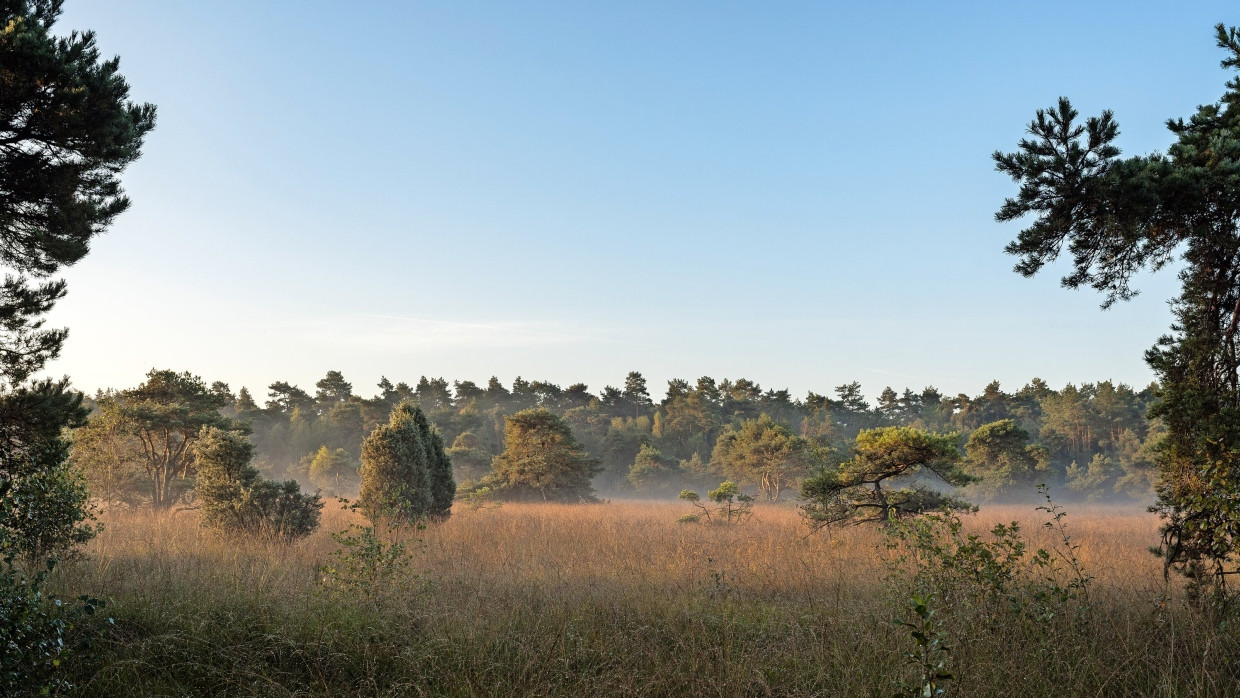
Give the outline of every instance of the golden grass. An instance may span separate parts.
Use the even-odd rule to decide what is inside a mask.
[[[760,506],[749,523],[735,527],[677,524],[684,503],[616,502],[599,505],[512,505],[475,511],[458,507],[451,520],[411,534],[414,573],[372,600],[344,597],[321,584],[321,570],[338,546],[329,534],[361,519],[329,503],[319,533],[291,545],[224,539],[198,526],[194,513],[112,513],[83,561],[63,568],[56,582],[65,593],[90,592],[107,599],[117,627],[69,666],[85,695],[892,695],[894,678],[910,676],[903,654],[912,648],[907,631],[893,625],[902,591],[890,588],[882,537],[874,528],[846,528],[809,535],[793,506]],[[1145,550],[1156,541],[1157,520],[1137,509],[1073,510],[1068,520],[1085,569],[1093,576],[1090,619],[1039,624],[962,609],[945,609],[958,695],[1236,695],[1238,637],[1175,600],[1165,605],[1161,563]],[[1053,543],[1033,507],[994,507],[966,520],[980,532],[1000,521],[1020,520],[1031,547]]]

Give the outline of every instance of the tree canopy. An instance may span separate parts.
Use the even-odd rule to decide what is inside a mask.
[[[755,420],[743,420],[739,428],[725,430],[716,443],[712,459],[729,479],[741,485],[756,485],[770,502],[778,500],[783,489],[793,484],[808,472],[812,456],[808,441],[792,433],[790,429],[777,423],[765,413]]]
[[[1069,288],[1089,286],[1103,293],[1103,307],[1136,295],[1131,281],[1139,271],[1160,269],[1178,257],[1182,261],[1181,292],[1172,302],[1175,325],[1145,356],[1160,381],[1159,401],[1150,413],[1166,423],[1158,506],[1165,520],[1163,553],[1168,564],[1201,579],[1207,568],[1217,589],[1223,587],[1226,570],[1240,546],[1240,515],[1230,503],[1240,492],[1240,469],[1232,466],[1240,455],[1240,354],[1237,341],[1240,307],[1240,77],[1231,78],[1219,103],[1201,105],[1191,117],[1166,122],[1175,139],[1166,152],[1122,158],[1116,142],[1120,129],[1110,110],[1082,122],[1066,97],[1050,110],[1039,110],[1015,153],[994,153],[997,168],[1021,185],[1017,197],[1006,199],[996,215],[998,221],[1033,220],[1006,249],[1019,258],[1015,271],[1030,277],[1067,250],[1072,258],[1072,270],[1061,282]],[[1240,34],[1219,24],[1216,28],[1217,45],[1224,50],[1223,68],[1240,70]]]
[[[504,434],[504,451],[495,458],[493,480],[504,496],[549,501],[594,501],[591,479],[601,470],[597,460],[589,456],[564,420],[545,408],[524,410],[506,418]]]
[[[140,463],[145,475],[144,483],[148,490],[149,500],[155,508],[169,508],[192,486],[194,475],[194,459],[192,445],[205,426],[231,429],[236,425],[219,411],[233,401],[225,386],[208,387],[201,378],[190,373],[152,369],[138,387],[103,397],[98,403],[101,417],[90,421],[81,431],[84,445],[74,451],[75,460],[90,474],[114,467],[109,458],[118,449],[129,450],[128,461]]]
[[[955,487],[966,486],[974,480],[960,469],[959,434],[938,434],[908,427],[885,427],[861,432],[857,438],[852,458],[836,467],[827,469],[802,483],[802,496],[808,501],[802,508],[812,524],[879,522],[945,508],[966,509],[972,507],[967,501],[913,480],[914,476],[934,475],[927,482]],[[890,489],[892,483],[903,485],[900,489]]]
[[[430,424],[421,408],[408,401],[399,404],[392,410],[386,423],[378,425],[363,443],[359,502],[372,520],[386,518],[398,521],[408,521],[426,518],[443,518],[449,515],[456,488],[451,469],[451,464],[438,431]]]
[[[64,430],[81,425],[86,415],[81,396],[70,388],[69,380],[28,380],[60,353],[68,330],[45,328],[45,316],[66,293],[65,281],[47,278],[86,255],[92,238],[100,234],[130,205],[120,186],[119,175],[139,156],[145,136],[154,127],[155,107],[128,101],[129,87],[119,72],[119,59],[102,60],[92,31],[56,36],[51,30],[61,13],[62,0],[9,0],[0,4],[0,266],[10,271],[0,284],[0,558],[6,559],[0,572],[0,605],[14,613],[0,614],[0,635],[7,640],[0,649],[0,692],[52,690],[42,679],[65,645],[65,625],[43,612],[37,582],[23,577],[8,563],[15,552],[33,560],[90,538],[85,485],[69,468]]]
[[[1013,420],[1006,419],[982,425],[970,435],[965,445],[965,471],[979,481],[974,485],[989,497],[999,496],[1003,493],[1026,489],[1026,493],[1040,483],[1034,481],[1041,472],[1046,456],[1044,448],[1029,445],[1029,434]]]

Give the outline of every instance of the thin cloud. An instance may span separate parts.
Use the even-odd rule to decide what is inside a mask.
[[[864,368],[863,371],[883,375],[898,377],[913,380],[920,380],[919,376],[893,371],[881,369],[868,368]]]
[[[390,351],[428,350],[476,347],[529,347],[563,345],[578,343],[594,343],[650,346],[622,340],[576,333],[569,333],[523,323],[484,323],[453,321],[383,314],[362,313],[350,316],[294,322],[292,332],[301,341],[322,346],[374,349]]]
[[[484,330],[499,333],[513,333],[543,337],[557,340],[572,341],[616,343],[627,343],[619,340],[557,332],[515,323],[509,324],[495,324],[473,323],[381,314],[360,314],[364,317],[398,320],[417,323],[421,323],[452,327]]]

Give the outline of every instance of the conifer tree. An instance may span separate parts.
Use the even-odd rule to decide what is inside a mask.
[[[928,473],[950,486],[961,487],[974,481],[960,469],[959,434],[937,434],[909,427],[885,427],[860,432],[856,441],[853,458],[802,482],[802,495],[807,501],[802,508],[811,524],[819,526],[835,523],[887,522],[892,518],[906,517],[944,508],[961,509],[972,508],[969,503],[955,496],[928,487],[913,479]]]
[[[456,485],[450,458],[447,453],[441,433],[431,424],[422,410],[415,407],[414,417],[422,444],[426,448],[428,475],[431,499],[428,515],[433,518],[440,519],[447,518],[451,512],[451,508],[456,492]]]
[[[55,682],[47,678],[65,645],[65,625],[44,612],[36,577],[27,578],[10,565],[15,555],[40,556],[88,538],[85,485],[69,471],[65,429],[83,424],[82,395],[71,389],[68,380],[28,380],[59,353],[68,331],[44,328],[44,315],[66,294],[65,282],[48,278],[87,255],[91,238],[102,233],[129,204],[118,182],[123,169],[139,157],[144,138],[154,125],[155,107],[128,102],[129,87],[119,71],[119,59],[101,60],[93,32],[77,32],[58,38],[51,29],[61,14],[62,0],[10,0],[0,4],[0,200],[0,265],[11,271],[0,284],[0,560],[0,605],[11,611],[0,614],[0,693],[51,691]]]
[[[602,470],[597,459],[590,456],[562,418],[542,407],[519,412],[505,419],[505,450],[494,460],[494,473],[479,484],[492,487],[503,496],[518,499],[540,499],[544,501],[596,501],[590,479]]]
[[[84,499],[67,481],[67,450],[61,436],[62,428],[80,425],[85,417],[81,395],[71,390],[67,380],[27,380],[60,352],[68,331],[44,328],[44,316],[66,292],[65,282],[47,278],[84,257],[93,237],[102,233],[129,204],[119,185],[119,174],[139,156],[143,140],[154,125],[155,107],[128,102],[128,85],[118,71],[118,59],[102,61],[92,31],[57,38],[50,31],[62,12],[60,0],[21,0],[0,4],[0,192],[0,265],[17,272],[0,283],[0,544],[21,545],[29,512],[39,492],[63,494],[84,503]],[[80,506],[66,511],[63,525],[73,528],[83,517]]]
[[[1140,270],[1159,270],[1180,256],[1182,293],[1173,301],[1173,330],[1145,354],[1160,383],[1159,400],[1150,413],[1165,423],[1158,508],[1165,521],[1162,550],[1167,565],[1222,593],[1240,555],[1240,433],[1240,196],[1240,77],[1232,77],[1220,102],[1201,106],[1188,120],[1174,119],[1166,123],[1176,140],[1164,153],[1120,158],[1118,125],[1110,111],[1080,123],[1069,100],[1062,97],[1054,108],[1039,110],[1015,153],[994,153],[997,168],[1021,185],[1017,196],[1005,201],[995,217],[1000,221],[1033,220],[1005,250],[1019,258],[1015,271],[1031,277],[1066,250],[1072,255],[1072,270],[1061,282],[1068,287],[1090,286],[1104,294],[1103,308],[1136,295],[1131,281]],[[1222,67],[1240,70],[1240,32],[1216,25],[1216,42],[1225,52]]]
[[[426,518],[443,518],[449,515],[455,489],[450,460],[444,448],[442,438],[429,422],[421,408],[408,400],[396,406],[390,414],[388,422],[380,425],[363,441],[360,502],[363,509],[372,519],[383,518],[406,522]]]
[[[322,502],[319,496],[302,494],[296,480],[277,482],[263,478],[252,464],[254,447],[243,434],[206,425],[192,446],[198,466],[194,489],[201,504],[201,517],[205,525],[233,534],[265,534],[288,539],[304,536],[314,531],[318,526]]]

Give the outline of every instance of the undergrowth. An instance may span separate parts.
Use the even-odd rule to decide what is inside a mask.
[[[745,526],[685,526],[676,524],[677,504],[613,503],[605,506],[518,505],[458,511],[448,522],[383,538],[378,561],[381,579],[392,543],[407,545],[381,594],[361,603],[323,577],[324,569],[350,549],[375,551],[352,512],[325,512],[324,531],[294,544],[258,542],[248,548],[208,534],[190,516],[116,514],[82,560],[63,567],[50,581],[64,595],[87,588],[108,599],[107,612],[116,621],[89,652],[69,656],[64,666],[79,695],[197,695],[280,696],[324,695],[628,695],[729,696],[892,695],[893,691],[939,691],[961,696],[1240,696],[1240,638],[1235,625],[1206,617],[1185,604],[1181,590],[1164,586],[1158,561],[1144,551],[1157,523],[1134,513],[1074,513],[1070,520],[1027,508],[909,525],[896,546],[876,529],[852,528],[806,536],[795,509],[759,504]]]

